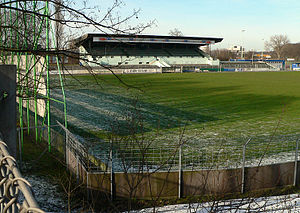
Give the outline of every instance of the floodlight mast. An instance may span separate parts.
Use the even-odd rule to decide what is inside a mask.
[[[243,37],[244,34],[243,33],[247,30],[243,29],[241,30],[242,34],[242,38],[241,49],[241,59],[244,59],[244,46],[243,48],[244,40],[244,35]]]
[[[262,49],[261,58],[263,61],[264,57],[264,49]],[[264,43],[264,38],[262,40]]]

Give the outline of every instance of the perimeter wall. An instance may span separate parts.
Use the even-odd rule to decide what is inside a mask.
[[[67,149],[67,157],[68,167],[89,189],[98,190],[105,193],[110,194],[115,197],[127,197],[145,199],[153,197],[168,198],[193,196],[196,195],[223,195],[227,193],[238,193],[242,191],[247,192],[277,187],[292,185],[294,184],[294,177],[295,162],[291,162],[253,167],[245,167],[244,174],[244,182],[243,179],[243,168],[218,170],[214,169],[210,170],[188,171],[152,172],[145,172],[132,173],[120,172],[111,174],[110,172],[94,172],[87,169],[81,163],[78,157],[71,150]],[[300,167],[296,168],[296,185],[300,184],[299,173],[300,175]]]

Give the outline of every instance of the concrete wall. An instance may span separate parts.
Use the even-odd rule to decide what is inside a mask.
[[[111,177],[110,173],[99,173],[87,172],[80,164],[77,166],[76,156],[70,153],[69,155],[69,169],[76,174],[76,169],[80,179],[86,184],[88,188],[110,194],[112,185],[114,196],[118,197],[147,199],[152,197],[169,198],[179,197],[179,172],[174,171],[170,172],[138,173],[113,173],[113,183],[111,184]],[[237,193],[241,192],[242,186],[242,169],[236,169],[212,170],[182,171],[181,188],[181,196],[185,197],[197,195],[223,195],[227,193]],[[283,163],[257,167],[249,167],[245,168],[245,192],[253,191],[277,187],[292,185],[294,178],[294,162]],[[297,184],[300,184],[300,167],[298,167],[297,176]]]
[[[14,157],[16,157],[17,150],[16,131],[16,124],[17,126],[16,117],[16,66],[12,65],[0,65],[0,100],[2,96],[4,91],[8,93],[8,97],[0,101],[0,131],[3,136],[3,140],[7,143],[10,154]]]
[[[246,168],[245,171],[245,190],[247,191],[251,191],[255,190],[262,189],[292,185],[293,184],[294,176],[294,162],[290,162],[288,163],[278,164],[266,165],[268,166],[254,167]],[[298,174],[300,174],[300,171],[298,166]],[[298,178],[298,184],[300,183]]]
[[[242,175],[241,169],[228,169],[226,170],[211,170],[189,171],[184,171],[183,174],[183,196],[199,195],[210,194],[221,194],[239,192],[241,191]]]
[[[113,74],[127,74],[146,73],[162,73],[162,72],[161,68],[157,67],[155,68],[151,67],[148,68],[123,68],[113,69],[111,70],[115,73]],[[110,70],[101,68],[97,68],[93,67],[92,71],[85,69],[69,69],[67,73],[64,74],[81,75],[90,75],[91,73],[96,74],[112,74],[112,72]],[[53,70],[49,73],[52,74],[57,75],[58,74],[58,70]]]

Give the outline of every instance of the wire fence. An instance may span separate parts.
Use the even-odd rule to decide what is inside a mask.
[[[192,144],[187,143],[159,146],[145,142],[141,143],[135,142],[106,141],[102,140],[97,142],[88,139],[84,139],[73,134],[63,127],[66,132],[66,145],[78,158],[86,168],[95,171],[107,171],[111,169],[115,172],[141,172],[170,171],[185,170],[190,171],[208,169],[228,169],[266,165],[294,161],[298,150],[297,143],[300,136],[295,134],[289,135],[282,135],[266,137],[245,138],[238,142],[233,139],[229,139],[211,140],[206,143]]]

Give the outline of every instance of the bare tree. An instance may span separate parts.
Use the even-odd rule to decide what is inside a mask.
[[[15,7],[7,3],[0,3],[1,16],[0,19],[0,51],[9,51],[13,49],[16,52],[23,50],[30,49],[34,49],[34,46],[37,46],[36,50],[45,45],[45,23],[42,17],[36,17],[33,22],[33,16],[24,11],[31,11],[41,5],[35,4],[34,6],[31,2],[27,2],[26,5],[22,2],[18,2],[18,7]],[[37,41],[34,41],[34,34],[38,35],[41,38]]]
[[[300,43],[293,44],[289,43],[290,44],[285,45],[283,49],[283,54],[288,58],[294,58],[296,60],[300,60]]]
[[[268,50],[274,51],[276,54],[278,59],[280,59],[282,58],[283,50],[284,46],[291,42],[290,41],[287,35],[283,35],[282,34],[278,35],[274,35],[270,37],[270,40],[265,42],[265,49]]]
[[[173,28],[175,29],[169,31],[169,35],[174,36],[183,36],[183,35],[182,31],[177,28]]]
[[[214,58],[218,59],[222,61],[227,61],[231,59],[236,58],[236,53],[229,51],[231,50],[223,49],[215,49],[217,50],[212,50],[211,52],[211,56]]]
[[[155,22],[142,23],[132,24],[130,20],[137,17],[141,10],[135,10],[131,13],[120,16],[120,11],[124,4],[122,0],[116,0],[112,1],[111,5],[107,10],[103,10],[96,6],[92,7],[85,1],[80,3],[74,0],[34,0],[36,1],[20,0],[15,1],[9,0],[5,1],[0,1],[0,10],[2,15],[0,19],[0,49],[1,57],[0,61],[3,63],[11,63],[16,55],[31,55],[37,58],[35,63],[30,61],[31,64],[43,66],[42,58],[46,55],[61,58],[66,57],[78,59],[77,49],[74,48],[74,39],[87,32],[96,31],[101,33],[134,34],[140,33],[145,29],[151,26]],[[28,71],[18,80],[20,87],[25,87],[22,82],[30,77],[33,72],[33,66],[27,67]],[[18,96],[29,97],[33,96],[33,92],[29,93],[25,94],[18,94]],[[45,6],[46,2],[50,5],[47,13],[45,13]],[[29,91],[33,91],[33,81],[29,87]],[[59,60],[63,67],[64,69],[63,61]],[[46,32],[48,27],[48,36]],[[45,44],[48,40],[48,45]],[[15,64],[19,62],[14,61]]]
[[[40,35],[38,31],[39,27],[42,29],[46,27],[40,27],[42,22],[44,23],[46,17],[54,25],[55,37],[61,39],[62,34],[66,37],[71,38],[75,38],[88,31],[97,31],[103,33],[117,33],[134,34],[141,33],[146,28],[151,26],[154,22],[140,23],[133,25],[130,22],[131,19],[137,17],[141,10],[136,10],[132,13],[124,16],[120,16],[119,13],[123,4],[122,0],[114,0],[106,12],[97,7],[88,7],[85,0],[82,7],[77,1],[71,0],[49,0],[49,13],[45,14],[43,9],[45,2],[44,0],[29,1],[23,0],[14,1],[8,0],[0,3],[0,7],[2,14],[5,13],[5,17],[1,15],[0,28],[2,42],[0,46],[0,50],[18,52],[20,50],[14,46],[18,37],[20,43],[22,38],[27,41],[28,44],[33,43],[33,34]],[[34,48],[32,46],[28,45],[27,49],[23,49],[23,51],[30,51]],[[6,41],[9,39],[9,44],[14,37],[15,39],[12,45],[8,45]],[[36,28],[32,27],[35,19]],[[70,38],[65,42],[71,42]],[[58,42],[52,42],[52,44],[56,44]],[[56,45],[58,49],[60,45]],[[32,32],[34,28],[36,31]],[[44,40],[42,37],[40,40]]]
[[[64,33],[64,25],[62,24],[63,20],[63,16],[61,6],[62,8],[63,0],[56,0],[57,2],[57,4],[55,6],[55,19],[59,20],[55,22],[55,35],[56,49],[60,49],[64,48],[62,47],[64,38],[63,39]]]

